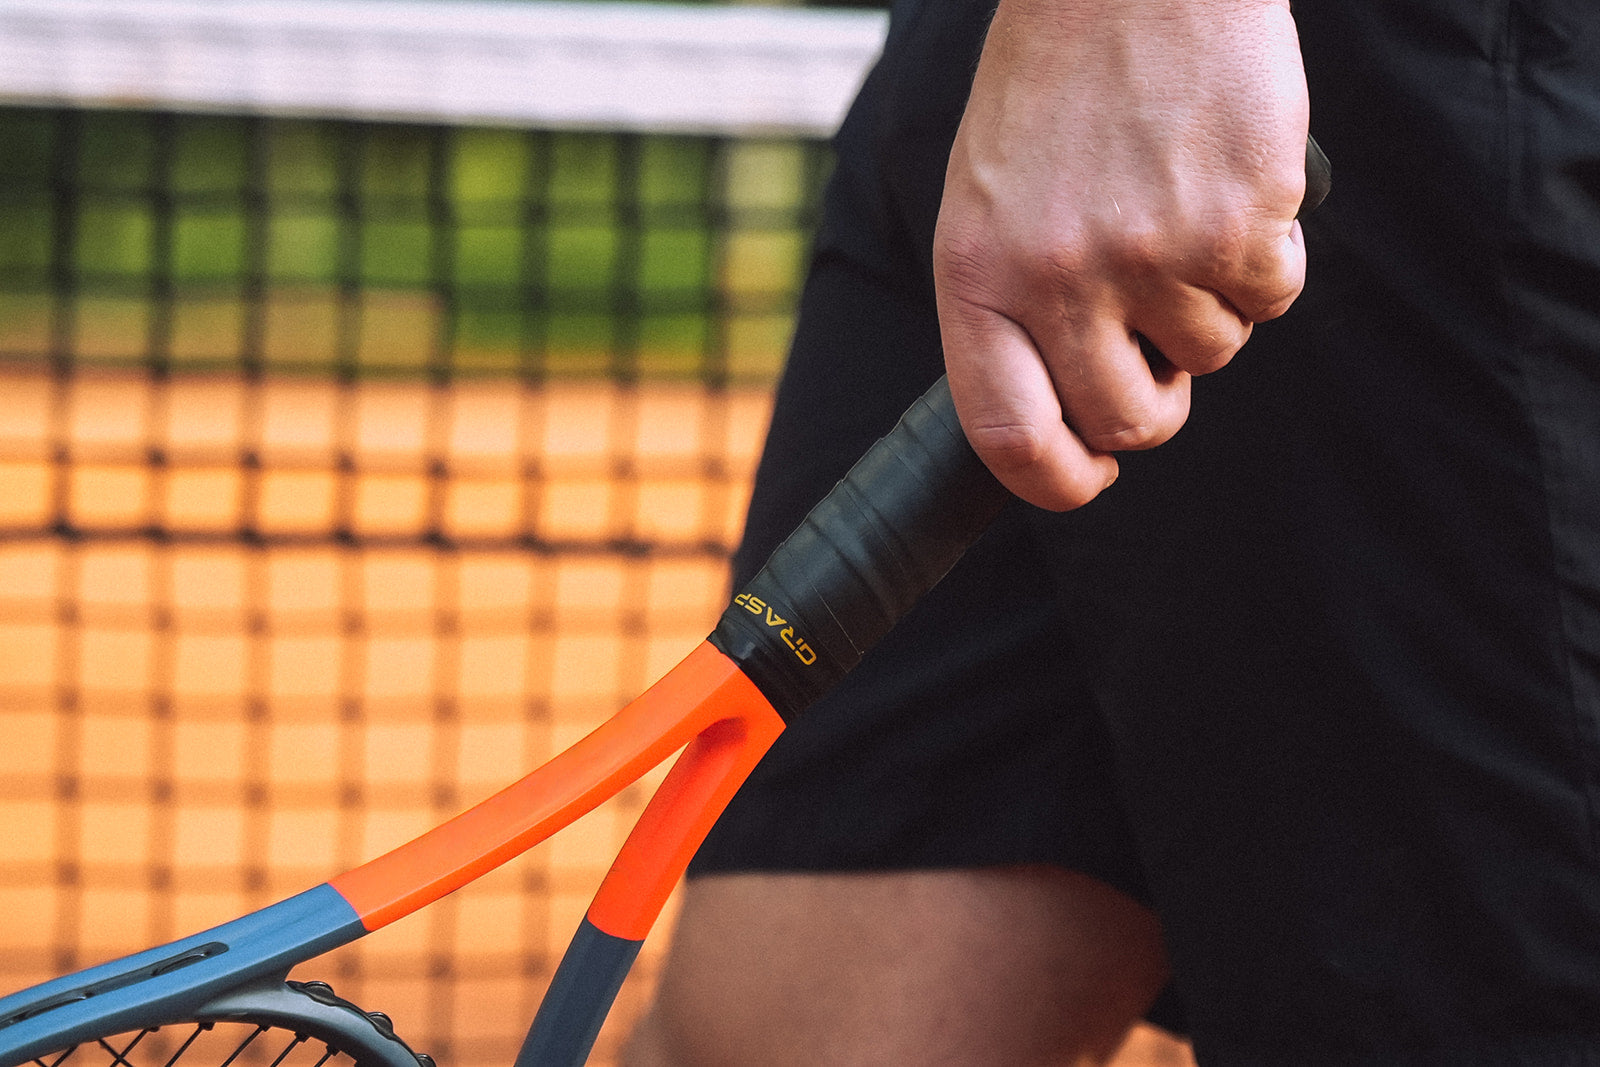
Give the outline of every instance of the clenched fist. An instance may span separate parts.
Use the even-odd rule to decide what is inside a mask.
[[[1150,448],[1172,437],[1188,417],[1190,377],[1225,366],[1258,323],[1284,313],[1302,287],[1306,259],[1296,214],[1304,191],[1308,105],[1295,28],[1285,0],[1001,0],[950,159],[933,253],[945,361],[959,415],[974,449],[1011,490],[1038,506],[1062,510],[1086,503],[1116,478],[1115,450]]]

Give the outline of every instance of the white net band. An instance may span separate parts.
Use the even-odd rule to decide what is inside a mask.
[[[825,136],[833,131],[882,43],[887,18],[880,12],[654,4],[403,0],[0,0],[0,102],[144,108],[408,121],[698,133]]]

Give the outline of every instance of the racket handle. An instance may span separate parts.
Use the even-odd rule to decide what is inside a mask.
[[[727,607],[709,640],[737,663],[785,719],[791,720],[844,677],[949,569],[992,522],[1011,497],[972,451],[957,419],[947,380],[942,377],[903,414],[898,426],[873,446],[814,509]]]
[[[709,641],[739,665],[787,722],[839,682],[951,567],[996,517],[1010,496],[969,447],[958,421],[946,378],[940,378],[809,514],[726,609]],[[1305,155],[1306,185],[1300,216],[1318,207],[1331,188],[1331,165],[1318,144],[1308,136]]]
[[[1308,136],[1307,140],[1305,165],[1306,183],[1303,199],[1296,218],[1303,218],[1322,203],[1331,190],[1332,177],[1331,164],[1329,158],[1314,139]]]

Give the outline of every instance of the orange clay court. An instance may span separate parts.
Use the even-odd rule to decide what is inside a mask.
[[[726,548],[735,542],[769,407],[767,389],[562,382],[529,389],[510,382],[424,384],[77,372],[66,378],[15,368],[0,372],[0,715],[0,982],[7,990],[230,918],[312,885],[408,839],[545,761],[643,689],[705,637],[726,597]],[[545,844],[458,894],[321,961],[314,976],[400,1020],[407,1039],[448,1065],[509,1064],[550,974],[596,885],[660,776],[660,771]],[[597,1044],[594,1062],[608,1065],[648,996],[671,925],[658,925]],[[1188,1064],[1183,1047],[1138,1030],[1117,1065]]]

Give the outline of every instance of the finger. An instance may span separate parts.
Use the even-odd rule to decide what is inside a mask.
[[[1250,337],[1253,324],[1240,311],[1214,291],[1186,285],[1168,286],[1159,296],[1147,298],[1129,316],[1134,326],[1174,367],[1194,376],[1210,373],[1226,365]]]
[[[1306,252],[1300,223],[1296,221],[1276,236],[1251,242],[1248,254],[1240,259],[1238,269],[1223,276],[1219,282],[1205,282],[1195,279],[1196,283],[1212,287],[1248,321],[1254,323],[1268,321],[1284,314],[1303,289],[1306,270]]]
[[[1064,424],[1054,385],[1029,335],[1018,324],[992,311],[967,309],[958,315],[946,315],[943,330],[947,369],[958,415],[971,445],[997,478],[1016,495],[1039,507],[1062,512],[1085,504],[1115,480],[1118,465],[1113,457],[1091,450]]]
[[[1189,376],[1165,360],[1149,361],[1135,336],[1121,319],[1100,315],[1086,321],[1070,322],[1053,334],[1040,330],[1038,340],[1066,422],[1085,445],[1098,452],[1151,448],[1171,438],[1186,421],[1189,410]]]

